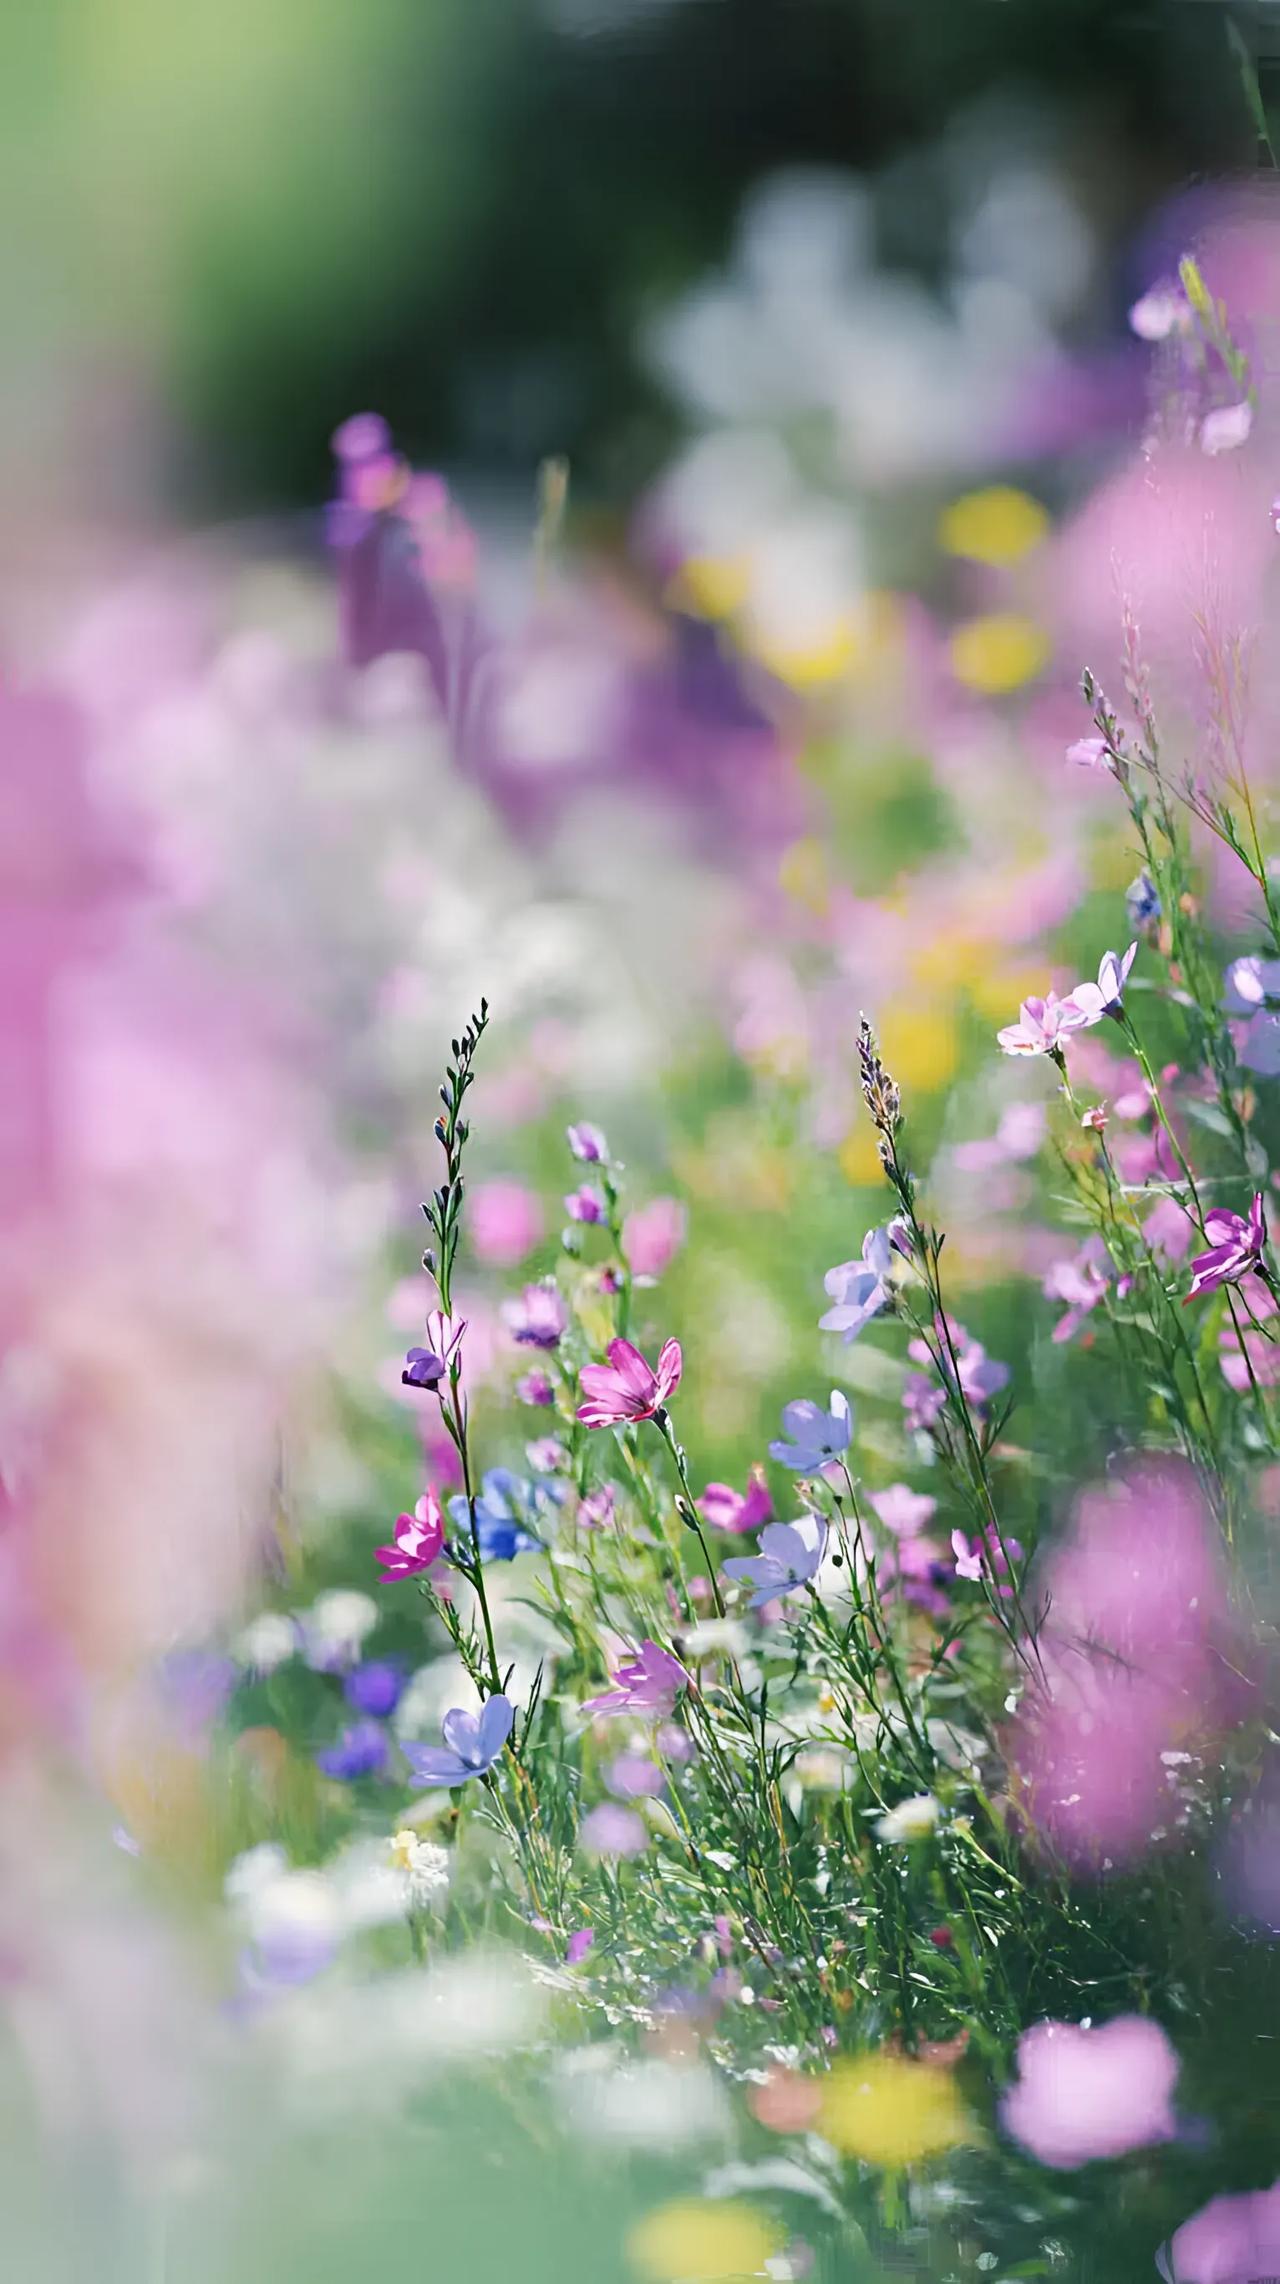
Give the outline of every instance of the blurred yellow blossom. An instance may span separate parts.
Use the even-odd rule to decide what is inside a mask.
[[[939,523],[939,541],[945,552],[991,566],[1002,566],[1018,561],[1040,543],[1049,529],[1049,517],[1038,501],[1015,487],[993,486],[964,495],[944,510]]]
[[[820,916],[828,911],[830,900],[830,877],[825,851],[821,842],[812,837],[795,841],[784,850],[779,867],[779,883],[785,892],[806,909]]]
[[[953,672],[962,684],[980,694],[997,695],[1013,691],[1036,677],[1047,663],[1051,651],[1048,636],[1034,621],[1014,613],[997,613],[977,618],[957,627],[951,638],[950,653]]]
[[[927,1092],[941,1088],[954,1076],[958,1058],[958,1044],[955,1021],[947,1008],[903,999],[890,1002],[881,1012],[878,1028],[882,1060],[900,1087]]]
[[[668,589],[668,600],[678,608],[691,609],[706,620],[728,618],[740,609],[746,598],[750,580],[750,563],[747,555],[691,556],[685,560]]]
[[[949,2072],[885,2052],[835,2063],[824,2088],[818,2130],[841,2152],[887,2168],[909,2165],[970,2138],[969,2120]]]
[[[839,1147],[837,1159],[846,1178],[853,1186],[867,1186],[881,1178],[882,1170],[875,1133],[868,1119],[860,1117]]]
[[[654,2284],[723,2284],[760,2275],[767,2260],[781,2249],[785,2232],[757,2207],[743,2201],[680,2199],[658,2208],[637,2224],[627,2242],[633,2266]]]

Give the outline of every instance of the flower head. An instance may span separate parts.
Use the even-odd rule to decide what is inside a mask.
[[[389,1746],[385,1730],[376,1719],[368,1718],[348,1726],[335,1746],[316,1752],[316,1764],[324,1774],[343,1782],[369,1775],[381,1774],[386,1768],[389,1757]]]
[[[1191,1260],[1192,1283],[1183,1304],[1200,1294],[1262,1269],[1267,1236],[1263,1197],[1260,1191],[1254,1196],[1247,1219],[1224,1209],[1214,1208],[1205,1217],[1205,1233],[1211,1241],[1208,1249]]]
[[[836,1265],[824,1278],[825,1290],[835,1305],[819,1319],[819,1328],[839,1333],[847,1345],[853,1341],[891,1298],[890,1280],[893,1248],[893,1225],[872,1228],[864,1239],[860,1259]]]
[[[815,1474],[849,1448],[853,1431],[853,1412],[848,1398],[837,1390],[831,1393],[829,1407],[825,1410],[811,1399],[800,1399],[785,1406],[782,1413],[784,1439],[773,1440],[769,1447],[770,1456],[778,1463],[802,1474]]]
[[[592,1184],[583,1184],[577,1190],[566,1195],[563,1202],[568,1219],[572,1222],[583,1225],[599,1225],[605,1221],[607,1214],[606,1201],[601,1191]]]
[[[678,1342],[671,1338],[662,1346],[655,1371],[634,1344],[620,1337],[611,1342],[607,1350],[608,1363],[584,1365],[580,1375],[581,1389],[586,1401],[578,1407],[577,1417],[590,1427],[616,1426],[652,1418],[669,1400],[679,1384],[682,1371],[682,1353]]]
[[[606,1139],[601,1129],[591,1123],[582,1121],[570,1125],[567,1130],[567,1140],[572,1155],[580,1162],[592,1164],[606,1163],[608,1158],[608,1148]]]
[[[1040,2022],[1022,2034],[1017,2050],[1018,2078],[1001,2103],[1001,2120],[1005,2130],[1047,2166],[1065,2169],[1173,2138],[1177,2127],[1171,2103],[1179,2070],[1179,2059],[1164,2031],[1150,2018],[1128,2015],[1091,2029],[1061,2022]]]
[[[688,1676],[677,1658],[647,1637],[631,1657],[623,1659],[614,1670],[612,1688],[584,1704],[583,1710],[588,1713],[612,1715],[629,1712],[666,1717],[672,1710],[679,1691],[688,1684]]]
[[[393,1543],[376,1549],[375,1557],[381,1567],[380,1576],[385,1583],[422,1575],[439,1558],[444,1542],[444,1522],[434,1491],[429,1488],[416,1504],[413,1515],[402,1514],[397,1517],[393,1532]]]
[[[1137,942],[1133,941],[1123,957],[1108,949],[1100,962],[1096,984],[1085,981],[1076,985],[1063,1004],[1076,1010],[1080,1019],[1072,1028],[1090,1028],[1105,1017],[1118,1017],[1122,1010],[1124,988],[1137,953]]]
[[[1125,895],[1126,913],[1130,924],[1136,931],[1154,927],[1162,918],[1162,905],[1158,890],[1145,866],[1128,888]]]
[[[879,1838],[889,1844],[896,1845],[910,1844],[930,1837],[937,1828],[941,1807],[933,1794],[925,1793],[900,1802],[876,1820],[875,1829]]]
[[[820,1517],[809,1515],[789,1524],[769,1524],[762,1530],[758,1556],[731,1558],[722,1565],[727,1577],[749,1581],[754,1589],[750,1606],[756,1609],[813,1581],[827,1552],[827,1525]]]
[[[870,1503],[882,1524],[896,1536],[910,1537],[925,1529],[936,1511],[938,1501],[930,1495],[915,1492],[906,1485],[899,1483],[871,1496]]]
[[[386,1719],[395,1711],[404,1687],[405,1671],[397,1661],[385,1660],[369,1660],[357,1666],[345,1677],[344,1694],[349,1704],[363,1714]]]
[[[514,1706],[503,1693],[491,1694],[478,1715],[457,1707],[446,1713],[442,1723],[443,1748],[426,1747],[413,1742],[403,1742],[402,1748],[416,1782],[432,1787],[458,1785],[472,1777],[485,1774],[500,1757],[514,1723]]]
[[[537,1477],[527,1481],[510,1469],[498,1468],[486,1471],[474,1503],[475,1536],[483,1562],[512,1560],[519,1554],[541,1549],[542,1540],[528,1527],[527,1514],[544,1498],[558,1504],[564,1493],[564,1486]],[[456,1496],[448,1502],[451,1519],[460,1532],[470,1535],[472,1515],[465,1497]]]
[[[1270,2189],[1216,2196],[1177,2229],[1169,2243],[1158,2252],[1155,2265],[1166,2284],[1247,2284],[1280,2273],[1280,2184],[1278,2180]]]
[[[1009,1055],[1040,1055],[1049,1053],[1058,1047],[1062,1039],[1073,1032],[1088,1026],[1093,1019],[1073,1003],[1072,999],[1060,1000],[1052,990],[1044,998],[1030,997],[1021,1004],[1018,1022],[1004,1027],[996,1035],[1003,1052]]]
[[[726,1484],[710,1483],[696,1505],[705,1522],[712,1528],[735,1534],[757,1529],[772,1519],[772,1504],[762,1468],[752,1467],[746,1493],[742,1495]]]
[[[526,1286],[520,1296],[503,1303],[501,1314],[508,1329],[516,1343],[546,1350],[556,1349],[568,1325],[568,1311],[563,1297],[551,1278]]]
[[[408,1350],[401,1378],[405,1386],[435,1391],[446,1377],[466,1329],[465,1319],[454,1325],[437,1309],[428,1315],[426,1326],[429,1345],[412,1347]]]

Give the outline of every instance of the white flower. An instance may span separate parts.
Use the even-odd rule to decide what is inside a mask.
[[[320,1595],[308,1611],[301,1614],[300,1620],[308,1663],[319,1670],[329,1670],[354,1662],[358,1657],[364,1641],[377,1622],[379,1614],[376,1602],[368,1595],[352,1589],[334,1589]]]
[[[879,1838],[891,1844],[907,1844],[927,1838],[936,1830],[940,1814],[939,1802],[932,1794],[926,1793],[909,1798],[898,1804],[877,1820],[875,1829]]]
[[[1210,456],[1238,447],[1248,440],[1252,427],[1253,408],[1247,399],[1227,407],[1221,407],[1209,413],[1200,424],[1200,442],[1202,450]]]
[[[587,2046],[567,2053],[558,2064],[559,2096],[574,2130],[598,2139],[663,2150],[692,2141],[723,2140],[729,2131],[730,2113],[721,2085],[708,2069],[697,2063],[674,2063],[658,2058],[626,2059],[607,2047]]]
[[[447,1890],[450,1876],[450,1860],[447,1850],[423,1839],[412,1828],[404,1827],[396,1832],[389,1843],[393,1869],[403,1882],[410,1909],[421,1910],[438,1901]]]
[[[234,1653],[241,1665],[260,1674],[269,1674],[293,1656],[300,1646],[298,1628],[293,1618],[282,1612],[263,1612],[244,1628],[233,1645]]]

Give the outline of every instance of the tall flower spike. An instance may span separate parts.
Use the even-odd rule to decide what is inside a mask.
[[[888,1169],[893,1157],[893,1141],[901,1114],[900,1090],[883,1063],[874,1031],[867,1017],[862,1013],[859,1024],[858,1053],[861,1087],[871,1121],[878,1137],[878,1148],[882,1164]]]

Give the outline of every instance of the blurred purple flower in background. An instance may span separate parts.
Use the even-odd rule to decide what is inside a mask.
[[[1177,2054],[1160,2025],[1145,2017],[1127,2014],[1100,2026],[1085,2027],[1059,2022],[1040,2022],[1023,2033],[1017,2045],[1017,2079],[1000,2103],[1003,2129],[1046,2165],[1063,2170],[1174,2138],[1177,2128],[1172,2102],[1180,2067]]]

